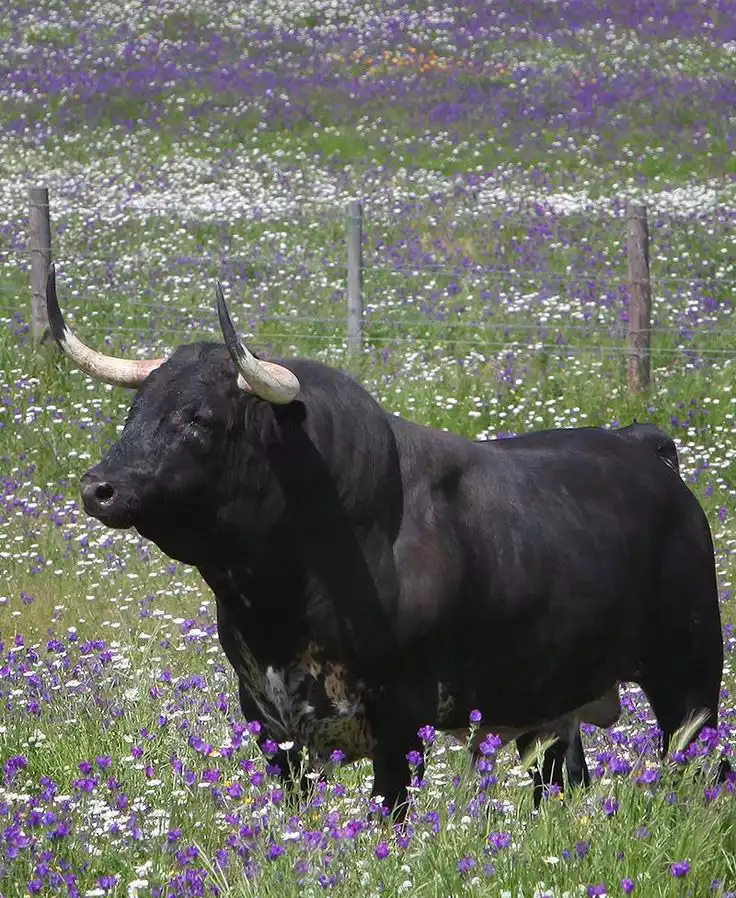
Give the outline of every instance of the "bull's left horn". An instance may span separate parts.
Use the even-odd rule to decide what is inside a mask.
[[[221,328],[227,348],[239,371],[238,384],[241,388],[249,391],[269,402],[280,404],[287,404],[295,398],[300,389],[300,383],[295,374],[286,368],[273,362],[256,359],[238,335],[228,310],[220,283],[216,281],[217,310]]]
[[[74,362],[77,367],[94,378],[112,385],[136,388],[157,368],[165,361],[166,357],[150,360],[129,360],[106,355],[92,349],[84,344],[66,324],[59,306],[56,290],[55,267],[52,263],[49,269],[47,278],[46,297],[47,313],[51,331],[61,350]]]

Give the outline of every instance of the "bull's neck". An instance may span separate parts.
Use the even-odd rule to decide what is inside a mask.
[[[401,516],[402,492],[397,453],[390,429],[376,427],[373,431],[346,427],[342,425],[292,432],[279,449],[269,454],[270,470],[269,490],[263,493],[253,514],[252,485],[245,481],[232,492],[226,508],[220,507],[207,561],[197,566],[223,606],[234,609],[237,620],[256,638],[255,633],[277,633],[300,634],[305,640],[316,632],[347,659],[355,659],[362,668],[373,664],[388,644],[387,635],[399,593],[392,551]]]
[[[389,633],[397,599],[397,587],[391,542],[375,523],[365,526],[343,515],[333,518],[328,504],[310,514],[293,515],[292,529],[270,539],[258,552],[244,542],[238,548],[234,546],[197,567],[217,598],[218,610],[229,626],[237,628],[258,658],[280,665],[313,641],[333,657],[342,659],[368,679],[372,668],[380,662],[383,649],[392,654]]]
[[[304,595],[303,580],[298,566],[276,558],[268,564],[262,558],[257,565],[234,558],[215,563],[201,564],[198,569],[214,593],[217,604],[221,640],[229,638],[222,631],[223,626],[229,631],[237,631],[241,638],[263,662],[282,666],[292,659],[301,646],[307,608]]]

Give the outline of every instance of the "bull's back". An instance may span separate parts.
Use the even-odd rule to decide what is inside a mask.
[[[422,564],[439,578],[437,602],[461,606],[487,605],[499,614],[543,610],[550,601],[576,601],[580,591],[617,594],[638,573],[640,583],[649,578],[672,518],[697,512],[697,500],[652,451],[597,428],[539,431],[511,439],[476,443],[430,431],[428,445],[421,442],[426,433],[419,429],[404,466],[405,509],[400,536],[398,564]],[[402,540],[411,551],[402,555]]]
[[[479,574],[522,603],[524,593],[540,593],[561,602],[577,600],[581,591],[593,591],[616,602],[618,608],[634,603],[621,593],[625,588],[629,594],[651,587],[665,540],[680,520],[692,518],[694,530],[703,525],[697,501],[688,489],[656,455],[604,431],[546,433],[541,440],[502,441],[477,453],[477,466],[469,471],[464,527],[465,537],[478,555]]]

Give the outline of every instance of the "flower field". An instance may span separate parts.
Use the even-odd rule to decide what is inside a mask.
[[[219,339],[213,280],[221,278],[240,331],[263,353],[315,357],[350,370],[390,411],[473,438],[500,437],[542,427],[653,421],[676,439],[683,476],[708,513],[716,549],[726,650],[720,728],[697,747],[701,755],[736,749],[734,454],[736,402],[736,2],[732,0],[537,0],[457,3],[356,0],[41,0],[17,0],[0,19],[0,896],[484,896],[518,898],[639,894],[647,897],[736,895],[736,797],[733,785],[714,786],[675,752],[671,766],[660,764],[650,705],[633,685],[622,688],[623,717],[610,731],[582,728],[593,784],[585,793],[549,797],[533,814],[529,776],[512,748],[490,748],[482,780],[458,741],[423,729],[429,763],[403,830],[370,820],[371,765],[340,766],[301,803],[285,792],[253,742],[259,723],[241,717],[234,675],[218,644],[212,596],[195,571],[172,561],[134,532],[107,530],[83,513],[77,482],[121,430],[132,395],[94,382],[58,358],[31,346],[27,187],[48,185],[60,300],[70,323],[91,346],[143,358],[198,339]],[[630,199],[647,205],[653,290],[652,388],[631,396],[626,385],[628,298],[624,210]],[[365,350],[357,357],[346,354],[346,205],[358,197],[364,205]]]

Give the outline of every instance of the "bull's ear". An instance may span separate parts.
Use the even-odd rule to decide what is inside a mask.
[[[265,446],[277,444],[288,438],[289,434],[300,427],[306,417],[306,409],[304,403],[298,400],[294,400],[287,405],[274,404],[254,398],[245,404],[244,417],[245,428],[251,439],[256,440],[260,445]]]
[[[301,400],[293,400],[289,404],[283,405],[273,406],[275,418],[278,426],[286,432],[294,428],[301,426],[306,418],[306,406]]]

